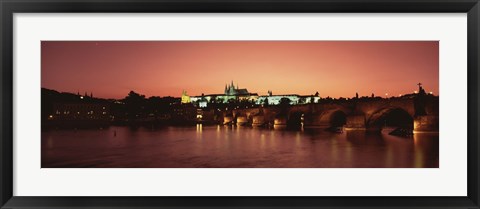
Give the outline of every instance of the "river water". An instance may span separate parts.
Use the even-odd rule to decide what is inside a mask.
[[[204,126],[200,125],[189,127],[165,127],[153,129],[145,128],[117,127],[113,126],[106,129],[82,130],[51,130],[42,132],[42,168],[56,167],[73,168],[95,167],[100,168],[258,168],[379,168],[392,167],[403,168],[426,167],[439,167],[439,133],[420,133],[408,138],[399,137],[380,133],[367,133],[363,131],[346,131],[342,133],[333,133],[316,129],[306,130],[281,130],[228,126]]]

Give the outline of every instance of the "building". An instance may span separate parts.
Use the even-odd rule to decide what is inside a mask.
[[[245,95],[249,95],[249,93],[247,89],[240,89],[237,83],[237,87],[234,86],[233,81],[232,81],[230,85],[229,84],[228,87],[226,83],[225,88],[224,94],[228,96],[234,96]]]
[[[104,103],[54,103],[53,106],[54,113],[51,115],[49,115],[49,120],[110,120],[110,109],[108,104]]]
[[[207,105],[210,101],[212,99],[208,100],[204,97],[201,97],[198,101],[198,107],[203,108],[207,107]]]
[[[181,102],[183,104],[189,103],[191,102],[190,97],[185,90],[182,91]]]
[[[182,94],[182,103],[191,103],[199,107],[203,108],[207,107],[208,103],[213,103],[211,102],[220,103],[227,103],[232,100],[237,101],[247,100],[255,102],[258,98],[258,94],[254,93],[250,93],[246,88],[242,89],[239,88],[237,83],[236,88],[232,81],[230,85],[225,84],[224,94],[210,94],[206,95],[202,94],[201,96],[188,96],[185,91]]]
[[[79,128],[104,127],[109,126],[113,118],[110,113],[110,106],[108,103],[96,102],[62,103],[57,102],[52,104],[52,112],[49,114],[44,123],[42,123],[42,128],[51,127],[64,128],[62,127],[75,128]]]
[[[213,94],[197,96],[188,96],[184,90],[182,93],[182,104],[191,103],[198,107],[203,108],[207,107],[209,103],[227,103],[231,101],[250,101],[258,105],[263,105],[267,100],[269,105],[278,105],[283,98],[289,99],[291,105],[303,104],[316,103],[320,100],[318,93],[314,96],[302,96],[294,94],[282,95],[273,95],[272,91],[268,91],[268,95],[260,96],[256,93],[250,93],[246,88],[240,89],[237,83],[236,87],[232,81],[230,85],[225,84],[224,94]]]
[[[194,106],[191,104],[179,104],[173,106],[173,113],[171,117],[174,121],[187,122],[191,122],[196,120],[198,114],[197,113],[198,109]]]
[[[255,102],[255,104],[260,105],[265,105],[267,100],[269,106],[270,105],[278,105],[283,98],[286,98],[290,100],[290,104],[293,105],[316,103],[320,100],[320,96],[302,96],[294,94],[286,95],[273,95],[269,94],[271,95],[259,96],[258,98]],[[313,101],[312,103],[312,99],[313,97]]]

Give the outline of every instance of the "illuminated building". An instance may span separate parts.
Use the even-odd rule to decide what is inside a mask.
[[[240,89],[237,84],[236,88],[232,81],[230,85],[225,85],[224,94],[213,94],[197,96],[190,96],[189,98],[191,103],[195,104],[197,106],[202,108],[207,107],[207,104],[212,102],[221,103],[226,103],[230,101],[231,100],[239,101],[244,100],[256,101],[258,97],[258,94],[254,93],[249,93],[247,89]],[[184,95],[182,92],[182,104],[183,102]]]
[[[204,97],[203,97],[198,101],[198,105],[200,108],[204,108],[208,106],[207,105],[209,101]]]
[[[228,96],[248,95],[249,95],[249,93],[247,89],[240,89],[237,83],[237,87],[234,86],[233,82],[233,80],[229,86],[225,85],[225,89],[224,94]]]
[[[290,104],[293,105],[303,104],[316,103],[320,100],[320,96],[302,96],[294,94],[288,95],[273,95],[270,93],[269,95],[261,96],[260,95],[256,101],[255,99],[255,104],[260,105],[265,104],[265,100],[267,100],[269,105],[278,105],[283,98],[286,98],[290,100]],[[313,98],[313,103],[312,101]]]
[[[244,101],[246,100],[251,101],[258,105],[262,105],[265,104],[265,100],[268,100],[268,105],[278,105],[283,98],[289,99],[291,105],[303,104],[316,103],[320,100],[318,93],[314,96],[302,96],[294,94],[282,95],[273,95],[272,91],[268,91],[268,95],[260,96],[256,93],[251,93],[245,88],[241,89],[237,86],[233,85],[233,80],[230,85],[225,85],[224,94],[213,94],[197,96],[188,96],[184,90],[182,93],[182,103],[191,103],[198,107],[203,108],[207,107],[209,103],[227,103],[231,100],[238,101]]]
[[[49,115],[49,120],[63,120],[61,121],[68,120],[109,120],[110,116],[110,109],[108,104],[104,103],[54,103],[53,106],[53,115]]]
[[[182,91],[181,102],[183,104],[189,103],[191,102],[190,97],[185,90]]]

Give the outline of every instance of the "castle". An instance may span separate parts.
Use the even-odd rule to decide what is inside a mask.
[[[185,104],[186,103],[191,103],[198,104],[199,107],[206,107],[206,104],[213,101],[217,103],[226,103],[230,100],[245,100],[256,101],[258,98],[258,94],[254,93],[249,93],[247,89],[240,89],[237,84],[236,88],[232,80],[230,85],[225,84],[224,94],[210,94],[206,95],[202,94],[201,96],[189,96],[186,91],[182,91],[181,102]]]
[[[249,95],[249,93],[247,89],[240,89],[237,83],[237,87],[234,86],[233,81],[231,81],[231,84],[227,86],[227,84],[225,85],[225,89],[224,94],[229,96],[240,95]]]
[[[267,103],[271,105],[278,105],[282,98],[288,98],[291,102],[291,104],[295,104],[316,103],[320,98],[318,95],[302,96],[294,94],[284,95],[273,95],[272,91],[268,91],[268,95],[259,96],[257,93],[250,93],[246,88],[240,89],[237,83],[237,86],[235,86],[232,80],[229,85],[225,84],[224,94],[212,94],[197,96],[189,96],[185,90],[182,92],[181,101],[183,104],[188,103],[192,103],[200,108],[207,107],[208,103],[227,103],[232,100],[237,101],[247,100],[253,102],[258,105],[261,105]]]

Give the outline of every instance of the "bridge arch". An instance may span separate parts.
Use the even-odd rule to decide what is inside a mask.
[[[330,114],[329,123],[330,127],[341,127],[345,125],[346,125],[347,118],[347,114],[343,111],[341,110],[337,110]]]
[[[287,122],[287,126],[293,128],[299,128],[303,126],[304,124],[304,122],[305,112],[301,111],[297,111],[293,112],[290,112],[288,118]]]
[[[332,109],[327,109],[319,113],[306,113],[304,117],[305,125],[305,126],[310,127],[330,128],[335,127],[340,127],[345,125],[349,111],[342,108],[336,108]]]
[[[387,107],[381,109],[373,114],[369,119],[367,124],[367,128],[374,129],[378,129],[380,130],[386,127],[395,128],[401,128],[406,129],[413,130],[414,122],[414,116],[407,110],[403,108],[399,107]]]
[[[322,127],[329,129],[333,128],[342,127],[347,124],[346,123],[348,110],[347,112],[345,109],[340,108],[336,108],[334,109],[328,110],[322,113],[321,117],[320,118],[320,123]]]

